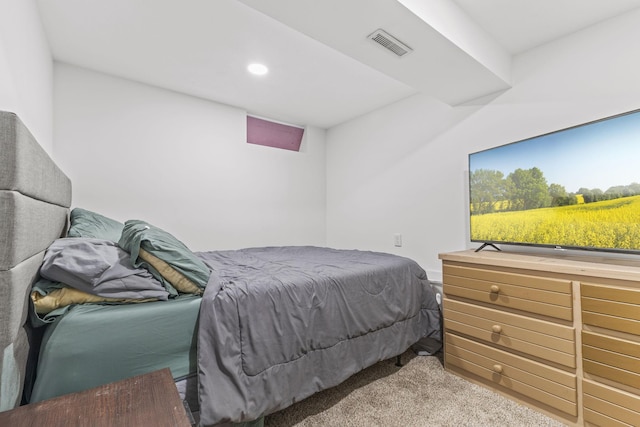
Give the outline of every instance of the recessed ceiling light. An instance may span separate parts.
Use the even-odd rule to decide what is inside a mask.
[[[268,73],[268,69],[265,65],[258,63],[251,63],[247,68],[249,72],[255,75],[264,75]]]

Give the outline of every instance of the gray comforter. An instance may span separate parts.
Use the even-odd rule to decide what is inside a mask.
[[[339,384],[353,374],[377,362],[400,354],[422,337],[440,338],[440,316],[434,293],[423,269],[412,260],[388,254],[309,247],[275,247],[213,252],[203,252],[198,254],[213,271],[205,292],[201,306],[198,340],[198,362],[201,424],[206,426],[228,421],[236,422],[253,420],[286,407],[319,391]]]

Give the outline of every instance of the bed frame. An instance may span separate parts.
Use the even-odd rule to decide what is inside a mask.
[[[31,347],[38,348],[27,323],[30,289],[37,276],[46,249],[55,239],[64,235],[67,229],[69,209],[71,202],[71,181],[56,165],[14,113],[0,111],[0,411],[12,409],[20,404],[24,385],[27,378],[27,364]]]

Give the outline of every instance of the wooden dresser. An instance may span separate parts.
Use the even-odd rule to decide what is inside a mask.
[[[491,251],[480,252],[466,251],[442,254],[444,299],[445,365],[446,369],[474,382],[488,387],[570,425],[640,426],[640,261],[592,257],[544,256]]]

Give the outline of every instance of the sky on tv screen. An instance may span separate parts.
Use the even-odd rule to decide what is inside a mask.
[[[612,186],[623,186],[640,181],[640,111],[631,113],[537,137],[472,154],[470,158],[470,173],[479,169],[497,170],[502,172],[505,177],[518,168],[526,170],[535,167],[542,171],[548,184],[558,184],[564,186],[567,192],[577,192],[579,188],[598,189],[605,191]]]

